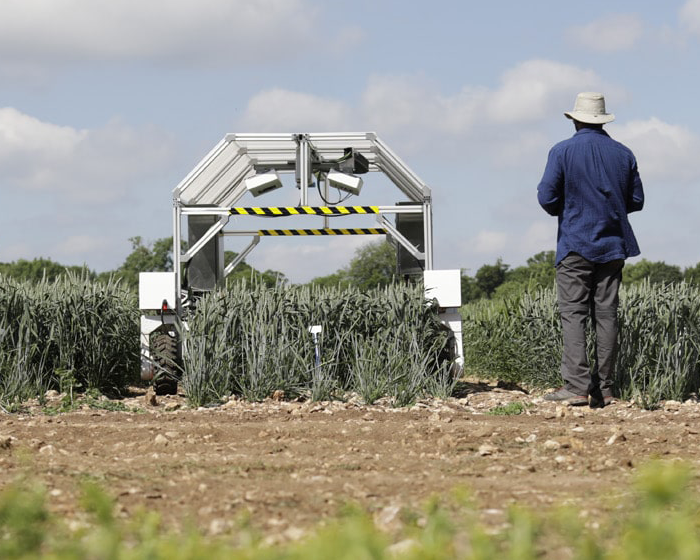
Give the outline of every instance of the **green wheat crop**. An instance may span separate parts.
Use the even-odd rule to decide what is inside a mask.
[[[454,378],[447,374],[449,359],[440,356],[447,343],[447,333],[439,322],[434,306],[425,301],[420,287],[397,285],[368,292],[347,288],[326,288],[319,286],[268,287],[242,283],[208,295],[201,300],[182,334],[185,349],[182,382],[189,399],[195,405],[209,404],[226,395],[236,394],[250,400],[260,400],[270,396],[274,391],[282,391],[289,396],[305,396],[317,400],[328,399],[355,391],[368,402],[389,395],[397,405],[408,404],[423,395],[450,391]],[[308,329],[316,324],[323,328],[319,338],[320,362],[315,364],[313,338]]]
[[[643,283],[634,286],[621,288],[618,314],[620,329],[617,363],[616,390],[620,397],[634,399],[645,407],[655,407],[659,401],[668,399],[681,400],[697,390],[700,385],[700,289],[684,283],[666,285]],[[464,321],[465,369],[474,375],[517,382],[536,387],[553,387],[561,383],[559,368],[562,344],[561,332],[555,292],[552,288],[502,301],[484,301],[462,307]],[[589,348],[592,354],[593,344],[590,338]]]
[[[19,282],[0,276],[0,402],[9,403],[43,395],[48,388],[60,389],[60,372],[69,372],[76,386],[108,393],[121,390],[133,379],[138,367],[138,312],[133,294],[113,281],[98,283],[85,277],[66,275],[54,281],[44,281],[37,283]]]

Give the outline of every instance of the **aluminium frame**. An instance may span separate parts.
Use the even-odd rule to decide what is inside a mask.
[[[433,270],[432,198],[430,189],[374,132],[344,133],[332,132],[327,133],[265,133],[227,134],[194,168],[173,190],[173,264],[178,290],[182,289],[182,264],[186,263],[211,240],[217,235],[232,236],[251,236],[252,240],[224,270],[224,277],[258,245],[262,230],[225,230],[234,205],[248,192],[244,181],[259,171],[295,172],[300,203],[297,209],[309,206],[309,192],[314,164],[338,161],[349,147],[366,158],[369,172],[382,172],[408,199],[408,204],[376,206],[372,207],[380,227],[416,258],[424,261],[425,270]],[[424,251],[420,251],[386,218],[386,214],[410,213],[422,215]],[[197,216],[219,216],[218,220],[188,249],[181,252],[182,217]],[[183,294],[177,300],[177,314],[181,313]],[[324,228],[328,229],[328,217],[324,215]]]

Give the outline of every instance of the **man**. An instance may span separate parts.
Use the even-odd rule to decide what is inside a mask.
[[[563,336],[561,372],[565,386],[545,396],[545,400],[576,405],[588,404],[592,407],[603,407],[611,402],[613,378],[617,349],[618,324],[617,320],[618,294],[624,259],[641,253],[626,214],[642,209],[644,201],[643,189],[634,155],[628,148],[611,138],[603,129],[603,125],[614,120],[614,114],[606,113],[604,96],[599,93],[586,92],[578,94],[573,111],[564,113],[574,123],[576,131],[572,137],[557,144],[550,150],[544,174],[538,186],[538,201],[546,212],[558,218],[556,262],[557,289]],[[595,326],[595,362],[591,370],[588,360],[586,342],[586,322],[589,314]]]

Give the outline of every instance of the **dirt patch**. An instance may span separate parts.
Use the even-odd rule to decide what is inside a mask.
[[[270,400],[259,404],[234,400],[215,408],[189,410],[182,395],[149,399],[143,390],[120,402],[131,411],[115,412],[90,408],[59,415],[43,415],[35,406],[29,414],[0,414],[0,486],[24,476],[45,484],[50,508],[70,520],[75,517],[81,479],[89,478],[101,484],[117,501],[120,515],[129,516],[141,507],[159,512],[166,526],[179,527],[191,522],[210,534],[228,531],[242,515],[249,516],[254,526],[273,538],[293,538],[326,519],[336,516],[341,506],[352,501],[375,513],[379,524],[399,523],[401,509],[420,510],[432,495],[448,495],[456,488],[468,488],[485,524],[501,525],[509,504],[517,503],[536,509],[551,504],[573,503],[592,518],[602,509],[613,507],[618,496],[629,491],[629,476],[648,459],[667,456],[697,462],[700,451],[700,404],[667,402],[661,410],[647,411],[621,401],[601,410],[557,406],[525,392],[482,383],[461,383],[457,398],[421,402],[410,408],[367,406],[354,402],[311,403]],[[518,415],[493,415],[488,411],[514,412],[521,408]]]

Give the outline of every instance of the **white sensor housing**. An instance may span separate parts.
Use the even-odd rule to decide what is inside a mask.
[[[258,196],[272,190],[282,187],[282,183],[277,173],[275,171],[266,173],[255,175],[246,179],[245,184],[248,191],[254,196]]]
[[[357,195],[359,194],[363,184],[362,178],[335,171],[330,171],[327,177],[331,186],[350,193]]]

